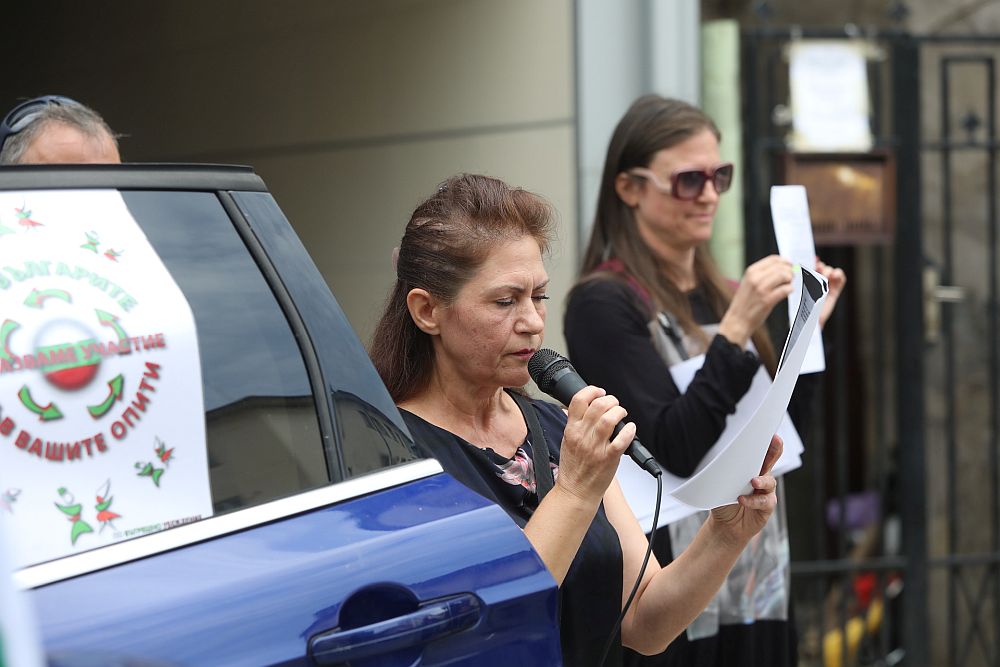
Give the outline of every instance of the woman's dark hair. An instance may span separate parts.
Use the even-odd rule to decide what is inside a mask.
[[[448,179],[414,211],[405,229],[396,260],[396,282],[387,299],[383,313],[374,331],[369,349],[374,365],[395,402],[402,402],[427,386],[433,363],[433,348],[430,336],[419,329],[411,318],[406,301],[408,293],[415,288],[424,289],[445,303],[451,303],[459,291],[485,261],[492,250],[504,243],[528,236],[536,239],[543,254],[548,251],[552,233],[552,209],[544,199],[528,191],[510,186],[500,180],[482,175],[462,174]]]
[[[620,259],[626,271],[648,291],[655,308],[675,314],[684,331],[707,348],[709,340],[693,318],[688,299],[671,277],[671,268],[655,255],[639,235],[634,212],[617,194],[615,182],[619,174],[635,167],[648,167],[659,151],[676,145],[707,129],[721,141],[721,133],[711,118],[699,109],[683,101],[646,94],[635,100],[616,126],[608,148],[600,186],[595,218],[581,271],[582,281],[607,276],[606,272],[597,270],[600,265],[612,258]],[[694,263],[695,276],[718,318],[723,316],[732,298],[734,288],[716,267],[706,243],[696,247]],[[772,376],[776,368],[775,353],[765,325],[751,336],[759,355]]]

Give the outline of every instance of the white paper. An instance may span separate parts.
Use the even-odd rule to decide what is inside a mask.
[[[87,191],[32,191],[0,194],[0,464],[6,483],[0,490],[0,510],[9,522],[18,567],[83,551],[212,515],[198,342],[191,308],[117,191]]]
[[[797,185],[772,186],[770,197],[773,224],[779,255],[792,262],[808,268],[815,266],[816,254],[805,186]],[[800,373],[809,373],[825,371],[825,355],[821,330],[818,326],[812,336]],[[793,291],[788,300],[788,312],[790,323],[797,312],[801,293],[801,275],[796,273],[793,284]]]
[[[656,487],[656,480],[639,467],[628,457],[623,457],[619,466],[618,475],[626,499],[633,510],[644,532],[649,532],[652,526]],[[746,424],[762,403],[771,384],[771,380],[765,368],[761,366],[756,373],[748,390],[737,404],[735,412],[727,418],[726,425],[715,444],[705,455],[706,461],[714,458],[724,444],[730,442]],[[787,413],[776,431],[784,443],[783,453],[773,468],[772,474],[780,475],[800,467],[803,444]],[[671,491],[685,482],[685,478],[675,476],[664,470],[664,490],[662,494],[659,526],[666,525],[699,511],[694,507],[684,504],[671,495]],[[680,392],[685,392],[695,374],[703,365],[706,355],[699,355],[669,367],[672,377]]]
[[[18,590],[13,582],[12,575],[14,570],[11,543],[7,529],[7,517],[0,511],[0,665],[12,667],[40,667],[44,664],[34,608],[27,592]]]
[[[801,307],[794,318],[782,352],[774,382],[768,384],[765,372],[762,385],[756,376],[751,388],[738,405],[736,413],[727,419],[727,426],[717,443],[703,459],[693,475],[686,479],[663,473],[663,501],[657,526],[668,524],[702,509],[708,509],[735,502],[738,496],[750,492],[749,480],[758,474],[773,434],[779,432],[787,418],[786,410],[808,345],[808,337],[816,327],[820,308],[826,294],[826,282],[822,277],[806,268],[802,268],[815,293],[801,300]],[[628,502],[645,532],[652,528],[652,515],[656,498],[656,481],[627,457],[623,457],[618,470],[618,477]],[[801,465],[802,442],[793,427],[787,432],[786,450],[774,472],[781,474]],[[678,377],[692,376],[701,364],[696,360],[690,360],[677,369]]]
[[[872,145],[869,117],[869,102],[865,43],[840,40],[799,40],[792,43],[789,52],[789,67],[793,130],[790,143],[794,151],[869,151]]]

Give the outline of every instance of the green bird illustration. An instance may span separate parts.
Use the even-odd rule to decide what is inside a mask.
[[[61,505],[57,502],[54,503],[56,507],[66,515],[71,524],[71,542],[74,546],[78,538],[83,534],[93,532],[93,528],[85,521],[81,519],[82,504],[75,502],[75,497],[64,487],[60,487],[57,491],[65,504]]]
[[[98,247],[100,243],[99,238],[96,232],[84,232],[87,239],[87,243],[81,245],[80,248],[86,249],[98,254]]]
[[[138,476],[146,476],[150,477],[156,486],[159,487],[161,478],[164,472],[164,468],[155,468],[150,461],[144,464],[137,462],[135,465],[136,469],[139,469]]]

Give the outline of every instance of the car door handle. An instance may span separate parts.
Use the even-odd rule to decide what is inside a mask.
[[[424,644],[470,628],[478,622],[482,612],[482,603],[474,594],[465,594],[427,603],[414,612],[357,628],[343,630],[336,629],[314,636],[309,642],[310,652],[318,664],[337,664]]]

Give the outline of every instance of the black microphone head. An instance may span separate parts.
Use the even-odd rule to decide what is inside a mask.
[[[529,360],[528,365],[529,374],[540,390],[551,395],[554,388],[554,377],[561,371],[573,368],[570,363],[565,357],[550,349],[543,348],[535,352]]]

